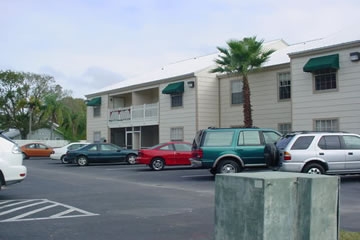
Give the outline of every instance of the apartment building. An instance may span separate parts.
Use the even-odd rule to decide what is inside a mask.
[[[137,149],[149,147],[158,143],[174,140],[192,141],[197,130],[209,127],[235,127],[243,125],[242,97],[242,75],[217,75],[209,71],[215,67],[216,53],[194,58],[168,65],[150,73],[109,86],[87,96],[87,141],[100,141],[104,139],[121,146]],[[326,38],[290,45],[281,40],[263,43],[265,48],[276,50],[262,67],[249,75],[254,126],[275,129],[284,132],[295,130],[339,130],[360,133],[360,114],[358,93],[360,89],[360,34],[350,32],[334,34]]]

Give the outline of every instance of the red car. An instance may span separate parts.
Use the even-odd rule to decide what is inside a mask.
[[[185,142],[168,142],[166,143],[162,143],[154,146],[148,149],[143,149],[139,150],[137,159],[137,163],[142,164],[146,164],[152,169],[158,171],[163,169],[165,165],[171,166],[176,165],[192,165],[189,159],[191,156],[191,150],[192,146],[191,143]]]

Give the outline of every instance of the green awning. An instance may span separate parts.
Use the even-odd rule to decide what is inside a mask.
[[[101,105],[101,97],[98,97],[94,98],[86,102],[86,105],[89,106],[97,106]]]
[[[162,91],[163,94],[172,94],[183,93],[184,91],[184,83],[183,81],[181,82],[171,83],[166,86],[168,87],[165,87]]]
[[[336,54],[332,55],[324,56],[320,57],[312,58],[304,65],[303,70],[305,72],[313,72],[318,70],[327,69],[339,69],[339,54]]]

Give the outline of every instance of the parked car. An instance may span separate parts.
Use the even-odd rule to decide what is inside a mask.
[[[19,146],[13,141],[9,138],[0,133],[0,190],[4,186],[13,184],[18,183],[24,180],[27,174],[27,168],[23,164],[23,158],[21,150]]]
[[[108,143],[92,143],[78,149],[68,151],[66,154],[65,160],[71,163],[75,163],[81,166],[85,166],[91,163],[105,163],[126,162],[129,164],[135,164],[137,155],[138,155],[138,151],[136,150],[122,148],[114,144]]]
[[[23,156],[24,159],[27,159],[31,157],[50,157],[50,154],[53,153],[53,148],[42,143],[31,143],[21,146],[21,149]]]
[[[190,160],[193,166],[197,167],[208,168],[212,174],[221,173],[234,173],[239,172],[248,167],[268,167],[264,157],[264,148],[267,143],[274,143],[281,137],[281,133],[271,129],[249,128],[210,128],[198,131],[194,139],[192,147],[192,156]]]
[[[151,169],[157,171],[162,170],[165,166],[184,165],[192,165],[189,159],[191,156],[191,143],[185,142],[178,141],[174,142],[168,142],[159,144],[152,147],[148,149],[143,149],[139,150],[139,154],[137,158],[137,163],[144,164],[148,165]]]
[[[82,142],[74,142],[65,146],[53,149],[53,153],[49,155],[52,160],[59,160],[64,164],[68,163],[68,162],[65,158],[67,151],[74,150],[87,145],[90,143]]]
[[[304,131],[285,134],[276,144],[276,149],[271,150],[269,155],[273,156],[274,162],[280,161],[280,171],[299,172],[313,174],[345,174],[360,173],[360,135],[356,134],[341,132],[309,132]]]

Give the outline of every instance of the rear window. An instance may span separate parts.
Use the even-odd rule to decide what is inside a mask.
[[[192,147],[193,149],[197,149],[200,145],[201,140],[204,130],[201,130],[197,132],[193,141]]]
[[[234,134],[234,131],[221,131],[217,132],[208,132],[206,133],[204,142],[202,146],[231,146]]]
[[[312,142],[314,138],[314,136],[302,136],[297,139],[296,140],[291,148],[293,150],[304,150],[308,148]]]
[[[285,135],[285,136],[279,139],[276,143],[277,148],[281,149],[285,149],[285,148],[291,140],[295,135]]]

